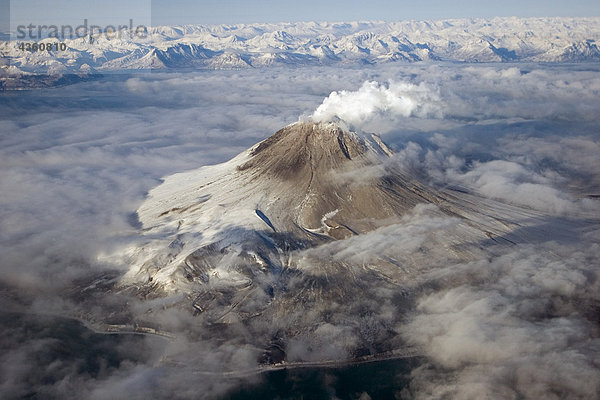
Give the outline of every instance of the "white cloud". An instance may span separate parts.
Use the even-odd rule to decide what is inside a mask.
[[[476,162],[470,170],[463,174],[456,171],[448,171],[446,177],[475,190],[484,196],[501,200],[509,203],[522,205],[555,214],[562,214],[571,213],[589,208],[591,210],[595,209],[595,202],[588,200],[578,200],[572,196],[551,186],[552,182],[548,179],[513,162],[498,160],[482,163]]]
[[[600,354],[600,343],[592,317],[598,297],[597,265],[593,261],[600,249],[595,243],[571,247],[549,242],[537,247],[524,246],[489,261],[483,260],[460,266],[452,266],[436,273],[435,281],[444,282],[436,292],[429,291],[418,300],[417,311],[410,323],[400,328],[407,340],[423,349],[435,367],[435,371],[423,368],[413,372],[413,390],[418,393],[417,398],[439,398],[442,394],[454,398],[492,397],[497,398],[567,398],[581,399],[597,397],[600,392],[600,371],[597,361]]]
[[[365,81],[357,91],[349,91],[345,90],[332,92],[314,112],[310,118],[318,122],[329,122],[340,119],[359,129],[376,118],[385,119],[395,119],[399,117],[422,116],[441,116],[440,100],[437,93],[423,84],[415,85],[410,83],[389,81],[389,84],[381,84],[375,81]]]

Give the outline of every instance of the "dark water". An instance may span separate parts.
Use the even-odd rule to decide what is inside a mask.
[[[0,399],[18,399],[23,398],[38,399],[61,398],[65,395],[70,395],[81,386],[92,383],[101,384],[116,373],[132,368],[136,365],[153,363],[164,346],[164,340],[140,335],[107,334],[97,333],[87,328],[77,320],[48,316],[7,312],[0,312]]]
[[[163,338],[131,334],[105,334],[92,331],[76,320],[58,317],[17,313],[0,312],[0,399],[22,398],[37,399],[64,398],[86,388],[112,384],[111,379],[115,376],[132,373],[136,365],[153,371],[167,343]],[[401,392],[408,386],[410,371],[421,363],[418,358],[381,361],[334,368],[300,368],[268,372],[230,391],[221,398],[238,400],[267,399],[360,399],[390,399],[401,398]],[[159,397],[161,383],[153,380],[155,387],[150,391]]]
[[[228,399],[237,400],[283,399],[350,399],[368,398],[375,399],[400,399],[402,390],[407,391],[411,369],[415,368],[421,362],[418,358],[381,361],[337,368],[312,368],[274,371],[265,374],[263,379],[260,383],[239,388],[229,394]]]

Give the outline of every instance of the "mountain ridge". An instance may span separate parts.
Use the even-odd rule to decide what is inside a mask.
[[[67,51],[33,52],[19,50],[17,41],[0,41],[0,60],[12,68],[3,70],[4,77],[37,73],[46,74],[85,73],[131,70],[191,68],[212,69],[234,69],[283,65],[358,65],[397,62],[597,62],[600,58],[600,18],[557,18],[519,18],[463,19],[432,21],[327,23],[304,22],[298,23],[219,25],[211,26],[197,25],[149,27],[149,35],[145,38],[109,38],[100,35],[92,40],[87,38],[65,39]],[[56,39],[46,38],[39,42],[52,42]]]

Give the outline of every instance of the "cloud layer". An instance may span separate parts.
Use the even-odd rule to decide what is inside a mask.
[[[598,393],[598,270],[598,246],[597,201],[587,196],[600,194],[598,96],[600,72],[597,66],[483,66],[427,64],[356,69],[310,68],[154,74],[112,77],[46,91],[0,95],[0,300],[4,309],[24,304],[27,312],[93,316],[104,312],[103,303],[122,304],[129,300],[132,315],[144,315],[156,309],[155,319],[181,337],[164,348],[154,343],[141,344],[137,353],[118,353],[129,361],[91,377],[59,358],[50,389],[37,362],[48,347],[45,336],[3,341],[2,369],[0,390],[11,395],[26,396],[26,382],[33,382],[39,393],[106,399],[122,392],[192,399],[200,390],[209,394],[225,393],[235,382],[213,378],[199,379],[197,372],[168,363],[156,364],[142,353],[156,351],[167,360],[182,360],[210,371],[223,371],[233,364],[242,369],[256,366],[256,352],[245,340],[254,334],[276,335],[279,328],[295,323],[319,323],[312,337],[299,336],[290,346],[290,355],[303,360],[322,354],[343,355],[346,347],[366,338],[386,338],[391,346],[406,342],[419,346],[426,355],[425,364],[414,370],[408,392],[415,398],[469,398],[487,395],[500,398],[593,397]],[[231,325],[226,332],[236,340],[219,341],[188,312],[168,308],[173,299],[150,301],[127,299],[124,293],[82,301],[68,289],[108,272],[121,273],[128,267],[123,261],[108,263],[99,257],[139,244],[133,213],[162,176],[226,160],[314,109],[316,120],[341,118],[363,130],[378,132],[397,153],[390,162],[440,188],[453,187],[527,208],[533,220],[516,232],[528,241],[490,255],[472,251],[472,263],[458,263],[445,248],[434,248],[435,241],[455,237],[459,220],[442,218],[435,210],[417,210],[402,224],[298,254],[307,273],[314,273],[314,260],[323,257],[359,268],[383,257],[405,260],[411,275],[405,288],[380,287],[343,304],[332,304],[330,309],[285,314],[277,324]],[[430,258],[419,259],[420,248],[431,246]],[[390,272],[403,273],[390,263]],[[398,294],[411,292],[411,301]],[[334,315],[325,323],[322,315]]]
[[[438,292],[429,291],[418,300],[416,315],[409,324],[401,328],[408,340],[424,349],[431,363],[413,371],[413,388],[417,398],[448,398],[462,399],[491,397],[501,399],[526,398],[563,398],[584,399],[597,397],[600,392],[599,380],[600,376],[600,339],[597,333],[597,301],[598,279],[596,258],[600,247],[587,241],[587,245],[563,246],[548,242],[539,247],[525,246],[496,258],[442,269],[434,280],[452,278]],[[594,230],[586,240],[596,241],[600,232]]]

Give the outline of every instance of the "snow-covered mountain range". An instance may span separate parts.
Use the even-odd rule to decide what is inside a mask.
[[[396,62],[441,61],[472,62],[591,62],[600,60],[600,18],[525,18],[464,19],[433,21],[323,23],[312,22],[296,23],[222,25],[208,26],[198,25],[149,27],[147,37],[110,38],[105,35],[63,40],[67,47],[65,51],[22,51],[18,41],[0,41],[0,59],[3,65],[1,73],[5,76],[32,73],[59,74],[70,73],[87,74],[94,72],[146,69],[195,68],[214,69],[232,69],[284,65],[354,65]],[[39,42],[56,42],[53,37]]]

